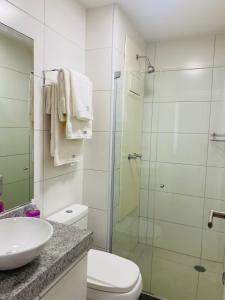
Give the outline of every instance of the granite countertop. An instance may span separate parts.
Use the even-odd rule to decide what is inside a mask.
[[[80,256],[90,248],[92,241],[92,235],[90,231],[82,230],[75,226],[68,226],[51,222],[54,228],[54,234],[41,253],[39,257],[27,265],[16,270],[8,271],[0,271],[0,300],[31,300],[35,298],[66,269]]]

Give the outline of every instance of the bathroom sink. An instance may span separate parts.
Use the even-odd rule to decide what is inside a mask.
[[[0,270],[9,270],[17,268],[23,266],[31,261],[39,255],[41,250],[51,237],[53,233],[53,229],[52,225],[48,222],[44,220],[36,218],[18,217],[16,218],[9,218],[0,220]]]

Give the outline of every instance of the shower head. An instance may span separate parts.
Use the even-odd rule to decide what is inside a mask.
[[[151,64],[150,59],[146,56],[142,56],[138,54],[136,56],[137,61],[138,60],[144,58],[146,62],[147,66],[147,73],[150,74],[154,72],[155,72],[155,67]]]

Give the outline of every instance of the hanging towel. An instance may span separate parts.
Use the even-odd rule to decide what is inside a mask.
[[[63,116],[64,114],[66,124],[65,129],[65,137],[68,139],[88,139],[92,137],[92,122],[91,120],[87,121],[81,121],[74,117],[72,111],[72,100],[70,80],[70,71],[65,69],[64,69],[59,72],[63,72],[63,76],[58,76],[58,80],[63,82],[57,82],[60,87],[59,99],[60,97],[64,98],[59,100],[60,105],[58,105],[59,110],[59,119],[63,122],[62,114]],[[65,98],[65,109],[66,113],[63,112],[61,102],[62,104]]]
[[[46,114],[50,115],[51,113],[51,92],[52,86],[50,85],[45,85],[44,88],[44,96],[45,102],[44,100],[45,104],[45,110]]]
[[[60,122],[58,116],[58,103],[59,93],[57,84],[53,84],[45,88],[45,95],[49,95],[47,94],[48,88],[50,89],[50,93],[51,105],[50,104],[51,112],[51,132],[50,151],[51,155],[54,159],[54,165],[57,166],[74,163],[80,161],[83,147],[83,140],[69,140],[65,139],[65,122]],[[48,112],[49,106],[46,106],[47,110],[45,111]]]
[[[78,119],[79,120],[86,121],[93,120],[92,98],[93,88],[92,82],[88,79],[88,77],[80,73],[73,70],[70,70],[70,79],[71,89],[72,111],[72,115]]]

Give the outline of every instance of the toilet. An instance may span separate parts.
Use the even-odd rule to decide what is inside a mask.
[[[142,288],[142,277],[139,269],[136,264],[129,260],[107,252],[92,249],[88,251],[87,276],[87,300],[137,300],[141,294]],[[61,211],[58,212],[48,217],[48,220],[69,225],[75,225],[82,229],[87,229],[88,215],[88,207],[83,205],[74,204]]]

